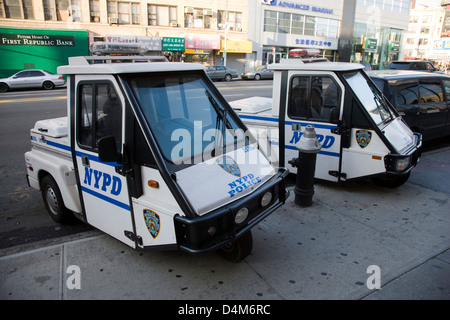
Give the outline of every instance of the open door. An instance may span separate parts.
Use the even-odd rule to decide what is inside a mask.
[[[75,132],[71,139],[74,161],[77,168],[81,198],[87,222],[93,226],[116,238],[130,246],[135,248],[135,242],[126,236],[127,231],[133,232],[133,224],[130,209],[130,203],[126,178],[120,174],[120,165],[115,162],[102,162],[99,158],[98,141],[102,138],[109,136],[114,136],[117,154],[122,154],[124,98],[120,93],[112,76],[102,75],[101,80],[92,80],[92,77],[77,76],[75,85],[70,90],[77,90],[76,107],[72,114],[72,118],[75,123],[72,127]]]
[[[337,123],[340,117],[341,111],[343,104],[343,85],[335,75],[334,73],[321,73],[315,72],[312,74],[305,72],[295,72],[291,77],[289,83],[289,95],[287,103],[287,112],[285,124],[286,130],[285,142],[286,156],[286,161],[298,156],[298,152],[296,145],[299,141],[303,133],[305,127],[310,124],[314,126],[317,137],[322,147],[317,156],[315,177],[324,180],[336,182],[340,180],[341,142],[341,131]],[[289,168],[291,172],[296,169]]]

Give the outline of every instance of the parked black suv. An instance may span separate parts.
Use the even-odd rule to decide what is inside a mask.
[[[442,74],[394,70],[387,70],[383,71],[370,71],[368,74],[396,109],[408,125],[413,131],[421,133],[424,141],[450,135],[450,76]]]
[[[432,72],[436,72],[437,70],[434,66],[430,61],[393,61],[387,66],[386,70],[410,70],[421,71]]]

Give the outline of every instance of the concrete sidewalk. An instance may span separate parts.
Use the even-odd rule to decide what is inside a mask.
[[[1,299],[194,299],[230,300],[359,299],[450,299],[450,209],[449,194],[429,189],[410,182],[397,189],[379,188],[369,182],[341,184],[316,183],[313,207],[301,208],[295,205],[293,191],[286,205],[253,229],[253,253],[240,263],[229,263],[215,254],[196,256],[178,251],[137,252],[105,234],[95,231],[28,246],[0,250]],[[374,265],[380,269],[381,290],[369,289],[366,284],[374,272],[367,269]]]

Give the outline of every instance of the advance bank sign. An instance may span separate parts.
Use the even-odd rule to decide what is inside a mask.
[[[309,11],[321,13],[332,14],[334,13],[333,9],[324,8],[316,6],[313,6],[305,4],[296,3],[288,1],[274,0],[261,0],[262,4],[273,6],[289,8],[301,10],[305,11]]]

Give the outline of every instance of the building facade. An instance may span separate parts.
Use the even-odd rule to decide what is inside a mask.
[[[147,54],[164,54],[172,61],[198,62],[206,65],[221,64],[226,57],[228,66],[243,72],[245,68],[246,54],[251,52],[251,43],[247,40],[248,0],[192,0],[187,2],[179,0],[41,0],[2,0],[0,4],[0,25],[4,27],[25,28],[31,30],[53,29],[70,30],[86,30],[89,38],[89,43],[96,41],[123,43],[144,43],[148,48]]]
[[[401,57],[402,43],[409,21],[410,0],[254,0],[192,0],[187,2],[180,0],[0,0],[0,25],[5,28],[23,28],[25,33],[42,30],[86,31],[89,43],[100,41],[111,43],[140,43],[147,48],[146,54],[164,54],[172,61],[198,62],[205,65],[224,64],[240,72],[268,63],[268,53],[276,53],[285,58],[297,58],[300,52],[315,56],[323,56],[335,61],[369,62],[374,69],[383,69],[390,61]],[[0,42],[0,49],[7,53],[9,44]]]
[[[417,8],[412,8],[410,16],[409,26],[406,37],[405,42],[404,58],[408,60],[424,59],[429,60],[440,60],[442,53],[449,55],[444,53],[448,44],[441,39],[443,23],[445,18],[445,10],[442,8],[437,8],[419,7]]]

